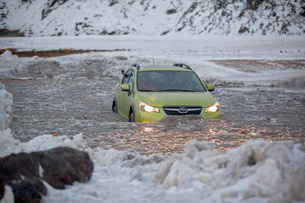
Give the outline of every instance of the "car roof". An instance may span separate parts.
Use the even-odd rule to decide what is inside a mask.
[[[192,70],[185,68],[176,66],[162,65],[156,65],[154,66],[139,66],[141,67],[137,70],[140,71],[182,71],[191,72]]]

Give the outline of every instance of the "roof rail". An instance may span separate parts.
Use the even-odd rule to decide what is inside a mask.
[[[139,71],[140,67],[139,64],[135,63],[130,66],[132,67],[136,67]]]
[[[193,69],[189,68],[191,67],[185,64],[180,63],[176,63],[172,65],[175,66],[176,66],[187,69],[191,70]]]

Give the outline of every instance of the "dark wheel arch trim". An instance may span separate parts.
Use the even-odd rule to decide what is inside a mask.
[[[128,116],[129,114],[128,118],[129,122],[135,122],[135,113],[133,105],[131,105],[129,109],[129,111]],[[133,115],[133,118],[130,117]]]
[[[112,106],[112,110],[115,114],[116,113],[118,112],[116,99],[113,99]]]

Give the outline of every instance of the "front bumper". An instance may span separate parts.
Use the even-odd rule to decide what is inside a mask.
[[[169,116],[165,115],[164,111],[162,110],[161,109],[160,113],[154,113],[156,112],[148,113],[143,111],[137,110],[135,115],[136,117],[136,122],[150,122],[159,121],[165,118],[189,118],[187,117],[193,118],[212,119],[221,119],[221,111],[218,111],[214,113],[207,113],[203,111],[201,114],[202,115],[195,116],[197,115],[185,115],[173,116]]]

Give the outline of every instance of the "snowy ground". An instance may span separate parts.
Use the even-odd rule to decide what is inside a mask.
[[[8,37],[0,38],[0,49],[7,48],[16,48],[19,50],[40,50],[73,49],[122,49],[130,49],[131,51],[121,55],[132,56],[138,56],[150,58],[180,60],[188,59],[187,63],[193,59],[201,60],[245,59],[304,59],[305,50],[304,45],[305,41],[303,35],[281,36],[242,36],[238,35],[224,36],[220,35],[202,36],[141,36],[124,35],[122,36],[104,36],[52,37],[31,37],[27,38],[21,37]],[[121,53],[110,53],[106,56],[113,56]]]
[[[5,115],[1,113],[1,119],[4,129],[13,113],[12,137],[10,130],[2,131],[0,142],[0,156],[4,156],[13,152],[41,150],[61,145],[69,146],[88,151],[95,164],[95,169],[91,182],[84,184],[76,183],[65,191],[49,189],[49,195],[45,198],[45,202],[73,202],[77,201],[104,202],[194,202],[205,200],[209,202],[287,202],[305,200],[303,193],[305,163],[304,144],[304,126],[305,114],[302,110],[305,105],[305,41],[304,37],[208,37],[163,37],[113,36],[112,37],[16,38],[0,38],[0,48],[16,48],[20,50],[94,49],[108,50],[123,49],[128,51],[116,52],[90,53],[45,59],[36,57],[28,58],[19,58],[6,51],[0,58],[0,80],[6,85],[5,89],[13,95],[13,110],[9,108],[11,104],[11,96],[3,89],[1,99]],[[114,86],[119,80],[119,69],[126,68],[132,63],[151,64],[153,59],[156,64],[171,64],[176,61],[190,64],[203,80],[216,84],[214,95],[221,104],[223,118],[221,122],[194,120],[171,120],[149,124],[130,124],[111,112],[109,105],[113,96]],[[185,154],[174,154],[184,150]],[[195,139],[203,142],[189,141]]]
[[[77,135],[72,139],[62,136],[45,135],[37,137],[26,143],[20,143],[12,138],[9,131],[3,131],[1,135],[2,141],[6,139],[6,145],[1,147],[2,151],[1,156],[8,152],[43,150],[62,145],[86,150],[92,158],[95,167],[92,178],[89,182],[84,184],[76,183],[64,190],[55,190],[48,185],[48,195],[42,199],[46,202],[153,202],[242,202],[299,202],[304,199],[303,186],[305,182],[304,172],[305,168],[305,154],[302,146],[293,142],[271,143],[264,141],[249,142],[236,149],[223,153],[215,150],[212,143],[201,143],[194,140],[186,144],[185,154],[178,154],[168,157],[161,155],[142,156],[133,151],[121,151],[86,148],[81,134]],[[5,198],[10,199],[9,193]]]
[[[15,48],[21,51],[26,50],[46,50],[69,49],[84,49],[109,50],[124,49],[128,51],[116,52],[106,52],[102,55],[111,57],[118,56],[123,56],[128,57],[128,61],[151,65],[154,58],[155,64],[170,64],[173,62],[182,62],[190,65],[203,77],[217,77],[217,79],[229,81],[250,81],[253,83],[258,83],[265,80],[277,81],[279,79],[283,80],[296,77],[296,75],[303,77],[304,71],[289,73],[289,71],[283,72],[280,66],[276,71],[269,67],[258,74],[246,74],[242,71],[237,71],[219,66],[209,62],[211,60],[304,60],[305,54],[305,41],[304,36],[258,36],[254,37],[244,36],[167,36],[163,37],[141,36],[102,36],[100,37],[48,37],[16,38],[0,38],[0,49],[11,48]]]

